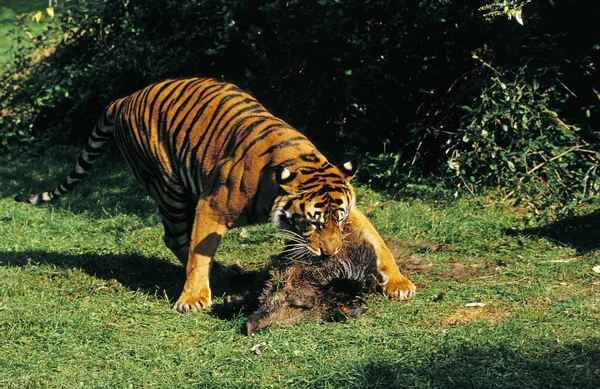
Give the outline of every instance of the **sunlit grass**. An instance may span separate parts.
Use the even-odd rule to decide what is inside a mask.
[[[374,192],[360,188],[360,204],[386,238],[393,242],[424,241],[452,245],[448,251],[429,252],[407,247],[397,249],[407,262],[416,261],[421,266],[405,266],[405,272],[420,288],[413,301],[396,303],[377,295],[368,300],[366,314],[345,323],[307,324],[271,328],[247,338],[240,333],[241,316],[227,322],[207,313],[179,314],[170,308],[184,284],[184,270],[161,242],[162,229],[152,203],[140,190],[117,153],[109,149],[89,177],[74,193],[53,205],[36,207],[12,201],[16,193],[48,189],[68,172],[78,150],[64,147],[51,149],[41,156],[0,156],[0,387],[104,388],[269,387],[363,388],[368,387],[596,388],[600,378],[600,276],[591,270],[599,261],[600,243],[593,244],[582,238],[598,230],[600,219],[591,206],[580,229],[576,220],[544,226],[532,226],[518,210],[483,199],[421,199],[414,197],[392,201]],[[220,261],[259,268],[281,247],[269,226],[247,228],[247,234],[234,229],[227,235],[216,256]],[[265,342],[260,356],[250,350],[254,345]],[[483,307],[465,307],[472,302],[483,303]]]

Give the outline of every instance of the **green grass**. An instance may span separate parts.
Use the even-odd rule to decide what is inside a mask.
[[[16,40],[21,39],[28,41],[29,39],[23,31],[17,27],[17,16],[29,14],[33,14],[38,11],[44,11],[48,4],[48,0],[2,0],[0,3],[0,66],[10,60],[12,56],[12,47]],[[25,24],[32,34],[35,36],[42,32],[50,18],[44,14],[44,18],[38,24],[29,17],[25,19]]]
[[[488,200],[407,198],[392,202],[369,190],[360,189],[360,204],[386,238],[396,241],[419,240],[453,245],[451,250],[435,252],[401,249],[401,257],[419,257],[420,265],[405,266],[405,273],[420,287],[417,295],[411,302],[392,302],[377,295],[368,300],[366,314],[345,323],[309,324],[271,328],[247,338],[240,334],[241,316],[227,322],[207,313],[179,314],[170,308],[184,283],[184,271],[161,242],[162,230],[152,203],[137,186],[120,158],[109,149],[87,180],[71,195],[50,206],[35,207],[12,201],[14,194],[50,188],[67,173],[78,151],[71,148],[51,148],[42,156],[0,156],[0,388],[202,388],[207,387],[416,388],[596,388],[600,379],[600,276],[591,269],[600,264],[599,207],[592,206],[578,218],[546,225],[530,225],[523,212]],[[281,247],[268,226],[248,228],[248,235],[232,230],[221,245],[216,258],[228,264],[244,259],[245,265],[256,269]],[[266,345],[259,356],[250,349],[263,341]],[[485,307],[467,308],[470,302],[483,302]]]

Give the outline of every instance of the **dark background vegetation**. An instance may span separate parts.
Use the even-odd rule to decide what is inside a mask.
[[[452,191],[474,192],[488,188],[499,188],[501,196],[535,209],[549,209],[556,213],[568,212],[598,191],[600,88],[597,67],[600,50],[597,23],[600,18],[600,7],[591,1],[560,0],[509,1],[507,9],[493,2],[383,0],[214,0],[97,1],[63,0],[55,8],[57,14],[45,32],[25,38],[13,51],[13,59],[1,76],[0,147],[5,150],[35,150],[55,143],[83,143],[106,103],[167,77],[206,76],[230,80],[255,95],[266,107],[308,135],[333,160],[353,155],[362,161],[361,180],[395,192],[415,184],[439,184]],[[523,12],[524,26],[510,18],[518,8]],[[22,34],[23,25],[16,25],[15,34]]]

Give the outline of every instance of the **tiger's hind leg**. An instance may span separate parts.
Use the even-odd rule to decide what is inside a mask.
[[[185,188],[173,182],[161,180],[161,184],[157,185],[147,184],[148,191],[157,204],[163,225],[164,229],[163,241],[184,266],[186,264],[189,256],[190,238],[194,217],[194,204],[188,201]]]
[[[186,265],[188,259],[190,242],[191,226],[188,221],[186,211],[190,205],[186,204],[181,204],[181,213],[172,213],[172,211],[164,211],[161,207],[160,210],[161,218],[163,222],[164,231],[163,240],[166,246],[179,260],[184,265]]]

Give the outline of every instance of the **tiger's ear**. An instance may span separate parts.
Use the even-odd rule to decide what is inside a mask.
[[[348,161],[338,166],[338,168],[344,176],[344,177],[348,182],[353,177],[357,170],[357,164],[352,161]]]
[[[295,178],[297,174],[296,172],[293,172],[286,168],[282,166],[279,166],[276,172],[276,180],[279,185],[285,190],[289,192],[291,188],[290,184]]]

